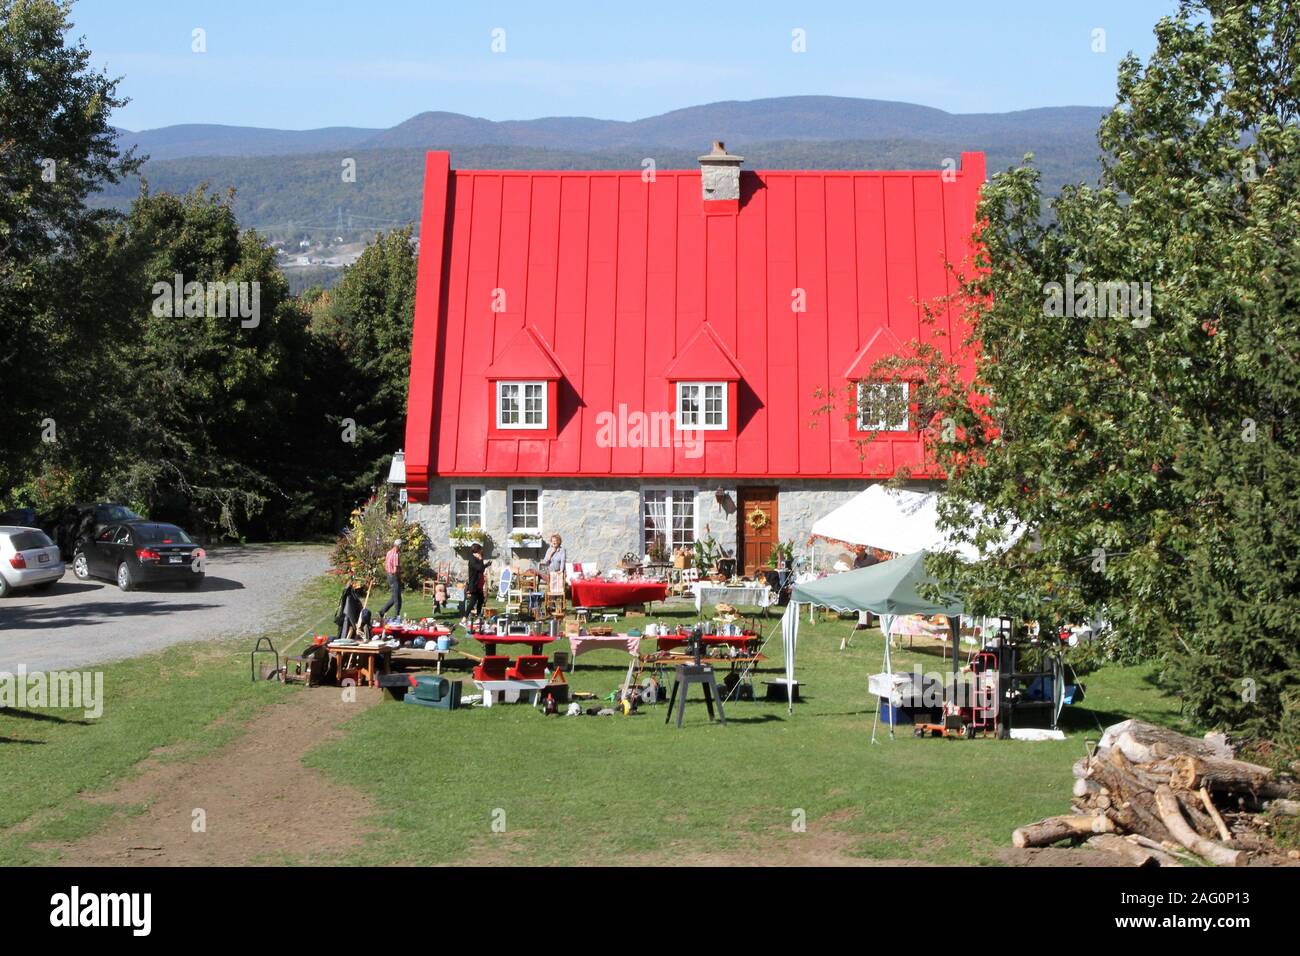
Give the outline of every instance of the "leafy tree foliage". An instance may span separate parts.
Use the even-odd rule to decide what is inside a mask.
[[[67,371],[96,324],[95,312],[69,312],[68,265],[118,217],[113,212],[88,208],[85,201],[91,193],[136,171],[140,160],[115,148],[109,114],[126,101],[117,96],[117,81],[89,69],[89,51],[80,43],[65,43],[65,34],[71,29],[66,8],[52,0],[0,0],[0,378],[5,384],[7,426],[0,430],[0,486],[19,480],[43,443],[69,416]]]
[[[936,557],[932,567],[979,609],[1020,612],[1049,621],[1080,620],[1100,611],[1112,622],[1111,654],[1159,659],[1161,681],[1183,697],[1192,719],[1295,745],[1300,739],[1300,426],[1293,415],[1300,397],[1300,12],[1288,2],[1185,1],[1156,27],[1157,49],[1145,65],[1130,55],[1120,66],[1117,107],[1102,123],[1098,139],[1106,155],[1100,188],[1068,187],[1044,218],[1038,174],[1028,165],[995,177],[982,193],[979,259],[961,269],[959,292],[931,309],[964,308],[974,329],[955,363],[942,358],[931,339],[905,358],[881,363],[880,374],[912,376],[932,459],[950,478],[945,518],[955,527],[973,526],[976,512],[1032,528],[1018,545],[974,566]],[[974,365],[974,386],[960,364],[963,357]],[[974,538],[992,540],[988,526]]]

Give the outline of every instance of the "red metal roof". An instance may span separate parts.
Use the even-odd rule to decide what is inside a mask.
[[[896,434],[859,449],[851,424],[841,414],[818,414],[818,390],[840,388],[883,344],[935,337],[945,351],[961,340],[960,318],[945,307],[936,329],[922,324],[919,303],[931,302],[955,288],[947,263],[960,267],[969,255],[978,189],[984,178],[983,153],[963,153],[960,171],[742,171],[739,210],[705,216],[699,171],[659,171],[650,182],[637,171],[451,171],[447,152],[427,153],[406,443],[408,490],[419,502],[432,476],[707,477],[739,479],[885,477],[920,461],[920,439]],[[739,378],[735,436],[706,441],[703,457],[672,447],[604,447],[596,441],[600,412],[672,411],[671,378]],[[560,375],[556,437],[489,437],[488,375],[521,378],[554,366]],[[791,310],[800,289],[806,311]]]

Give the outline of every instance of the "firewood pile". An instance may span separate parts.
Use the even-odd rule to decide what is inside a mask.
[[[1295,863],[1295,852],[1284,854],[1269,840],[1269,813],[1300,814],[1300,783],[1274,773],[1270,768],[1238,759],[1223,734],[1208,734],[1200,740],[1140,721],[1128,720],[1106,729],[1094,754],[1074,764],[1073,812],[1021,827],[1011,834],[1015,847],[1046,847],[1068,841],[1118,855],[1135,866],[1176,866],[1206,862],[1223,866]]]

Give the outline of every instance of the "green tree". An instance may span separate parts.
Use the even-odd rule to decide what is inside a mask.
[[[332,289],[310,301],[312,331],[330,359],[320,378],[320,422],[310,427],[327,426],[321,447],[328,451],[321,465],[330,487],[321,491],[334,497],[330,509],[337,529],[355,501],[369,494],[374,484],[386,477],[386,464],[404,441],[404,437],[417,262],[409,227],[378,235]]]
[[[6,427],[0,430],[0,488],[26,477],[40,457],[44,419],[54,419],[55,437],[74,415],[77,380],[94,354],[83,345],[98,323],[94,311],[70,315],[61,306],[80,284],[67,265],[100,239],[119,214],[86,207],[86,197],[103,185],[115,183],[138,168],[141,160],[117,150],[108,116],[126,101],[117,95],[117,81],[89,68],[89,51],[79,42],[66,42],[71,26],[67,7],[51,0],[0,0],[0,379],[6,383]],[[48,459],[65,457],[47,442],[43,450]]]
[[[201,189],[183,197],[142,192],[123,222],[87,255],[81,266],[94,276],[103,271],[110,297],[95,306],[103,328],[94,376],[83,382],[83,406],[68,434],[95,488],[163,515],[234,534],[263,511],[280,512],[292,498],[293,487],[281,475],[282,463],[303,451],[292,426],[304,359],[311,355],[305,315],[290,297],[271,250],[254,231],[240,231],[226,197],[211,196]]]
[[[994,519],[1022,521],[1033,530],[1015,547],[973,566],[937,557],[931,567],[979,608],[1020,611],[1048,621],[1078,620],[1102,611],[1114,625],[1111,654],[1159,659],[1161,681],[1185,699],[1190,718],[1262,738],[1300,742],[1300,425],[1293,417],[1300,395],[1300,9],[1285,1],[1183,0],[1177,14],[1156,24],[1157,48],[1145,66],[1131,55],[1120,64],[1117,107],[1100,125],[1103,171],[1100,188],[1067,187],[1045,219],[1037,173],[1027,165],[994,177],[982,194],[979,259],[965,266],[952,306],[966,309],[973,334],[960,350],[974,363],[974,381],[929,346],[879,366],[880,374],[914,377],[932,459],[950,478],[945,518],[955,527],[969,526],[978,508]]]

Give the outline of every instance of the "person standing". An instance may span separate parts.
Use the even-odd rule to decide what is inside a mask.
[[[562,540],[560,534],[553,534],[550,538],[550,546],[543,559],[543,566],[551,573],[564,571],[566,567],[567,556],[562,544]]]
[[[472,617],[476,611],[480,616],[483,612],[485,601],[485,577],[486,563],[483,558],[483,549],[481,544],[473,544],[468,562],[467,595],[468,604],[466,613]]]
[[[565,576],[567,556],[562,544],[562,540],[560,534],[552,534],[550,540],[550,546],[543,559],[542,566],[548,573],[548,578],[546,586],[546,593],[551,596],[563,597],[565,590]]]
[[[395,607],[395,616],[400,618],[402,606],[402,591],[399,573],[401,539],[396,539],[389,551],[385,554],[384,565],[390,589],[390,599],[380,610],[379,614],[381,625],[384,621],[390,608]]]

